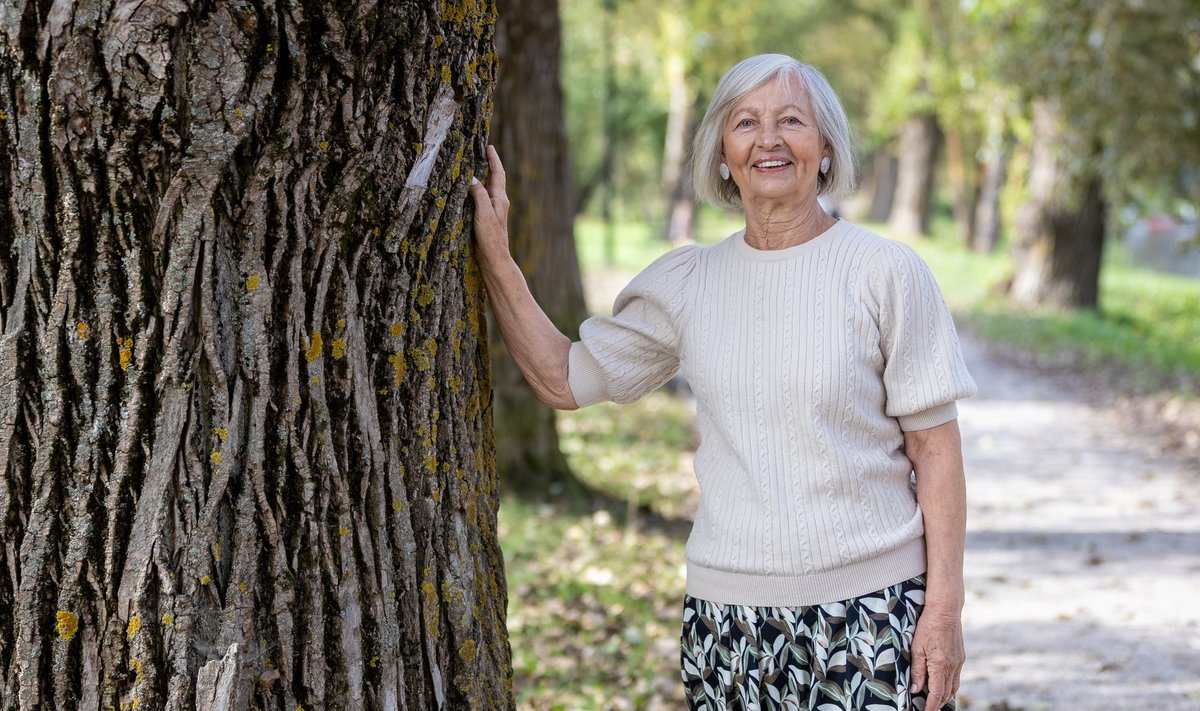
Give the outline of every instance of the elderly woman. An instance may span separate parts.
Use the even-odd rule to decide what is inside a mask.
[[[908,247],[826,214],[817,199],[852,188],[854,163],[848,121],[835,94],[819,70],[780,54],[745,59],[721,78],[695,139],[693,169],[697,194],[718,206],[744,210],[746,228],[711,246],[677,248],[648,267],[619,294],[612,316],[586,320],[575,344],[558,332],[535,302],[507,249],[505,177],[496,151],[489,149],[490,183],[472,185],[478,255],[496,318],[510,352],[543,403],[567,410],[609,399],[623,404],[640,398],[682,369],[696,397],[700,443],[694,462],[702,496],[686,549],[687,576],[682,635],[682,675],[691,709],[855,709],[868,711],[953,708],[964,656],[960,622],[965,521],[965,486],[955,400],[975,394],[948,310],[926,265]]]

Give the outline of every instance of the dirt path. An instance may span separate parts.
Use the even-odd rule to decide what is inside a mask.
[[[1047,378],[1031,375],[992,357],[970,338],[964,340],[969,365],[980,386],[979,397],[960,404],[970,501],[964,621],[969,658],[960,695],[960,708],[976,711],[1034,710],[1107,711],[1117,709],[1200,710],[1200,473],[1154,454],[1154,445],[1122,431],[1116,414],[1089,407]]]

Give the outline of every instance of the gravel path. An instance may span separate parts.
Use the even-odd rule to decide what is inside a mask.
[[[1118,414],[1089,406],[1050,379],[1029,374],[992,357],[970,338],[964,340],[969,365],[981,389],[978,397],[960,404],[970,501],[964,621],[968,655],[960,696],[960,708],[993,711],[1054,709],[1092,711],[1123,709],[1200,710],[1200,473],[1154,454],[1154,445],[1122,430]]]

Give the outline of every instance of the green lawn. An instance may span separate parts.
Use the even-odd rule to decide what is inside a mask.
[[[960,323],[986,340],[999,342],[1033,355],[1044,363],[1080,369],[1097,369],[1110,376],[1115,387],[1131,390],[1168,390],[1190,397],[1200,396],[1200,280],[1164,274],[1130,264],[1119,242],[1109,246],[1101,275],[1100,309],[1096,311],[1070,311],[1020,308],[1007,301],[1000,286],[1012,272],[1008,254],[978,255],[961,248],[945,225],[933,239],[917,240],[912,244],[930,264]]]
[[[500,509],[500,535],[506,561],[509,590],[509,627],[515,674],[514,688],[519,709],[551,710],[676,709],[683,702],[678,673],[678,628],[684,588],[683,542],[696,493],[690,461],[694,443],[692,410],[686,402],[659,390],[631,407],[606,404],[560,415],[562,446],[576,474],[600,493],[596,500],[536,502],[507,496]]]

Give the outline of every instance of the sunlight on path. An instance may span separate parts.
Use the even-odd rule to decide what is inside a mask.
[[[989,358],[980,345],[964,338],[969,367],[981,387],[979,397],[960,404],[970,502],[966,572],[967,602],[964,617],[968,655],[960,699],[960,708],[1095,711],[1115,709],[1200,710],[1200,473],[1153,456],[1151,447],[1121,430],[1117,416],[1081,404],[1049,379],[1029,375]]]

